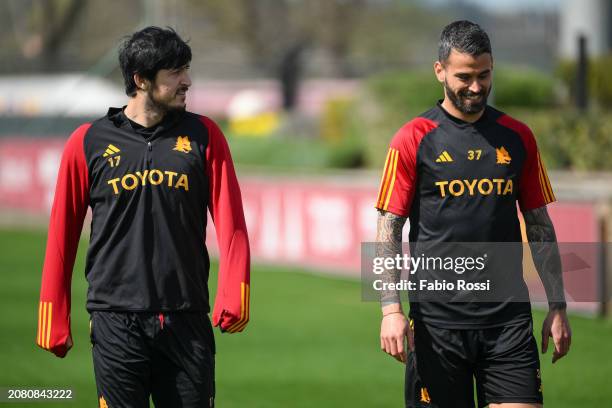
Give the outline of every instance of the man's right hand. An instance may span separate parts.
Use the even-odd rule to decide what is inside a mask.
[[[407,336],[408,342],[408,346],[411,351],[414,350],[414,342],[413,331],[409,323],[399,305],[388,305],[383,308],[383,314],[380,337],[381,341],[381,349],[392,356],[397,360],[403,363],[407,362],[407,351],[405,347],[405,339]]]

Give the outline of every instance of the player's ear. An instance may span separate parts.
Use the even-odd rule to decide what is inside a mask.
[[[433,66],[435,75],[437,79],[440,83],[444,83],[445,79],[445,73],[444,66],[440,61],[436,61]]]
[[[142,76],[138,73],[134,73],[133,77],[134,83],[135,83],[138,90],[148,91],[150,85],[150,81]]]

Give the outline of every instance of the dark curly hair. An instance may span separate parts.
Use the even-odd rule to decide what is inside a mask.
[[[125,84],[125,91],[128,96],[135,96],[137,87],[133,78],[136,73],[153,82],[158,71],[162,69],[175,69],[189,64],[192,58],[191,47],[171,28],[163,28],[151,26],[134,33],[126,38],[121,45],[119,51],[119,61]]]

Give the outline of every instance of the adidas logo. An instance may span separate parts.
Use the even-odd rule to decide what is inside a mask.
[[[453,162],[453,160],[449,153],[447,151],[443,151],[436,160],[436,162]]]
[[[113,145],[114,144],[109,144],[105,151],[105,152],[103,155],[103,157],[108,157],[120,152],[120,149]]]

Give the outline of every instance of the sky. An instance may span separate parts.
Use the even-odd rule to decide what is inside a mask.
[[[462,2],[476,5],[488,10],[500,12],[506,11],[527,10],[554,10],[561,5],[562,0],[429,0],[428,3],[446,4],[451,3],[458,3]]]
[[[490,10],[506,10],[529,9],[540,9],[553,10],[560,6],[561,0],[463,0],[467,2],[476,4]]]

